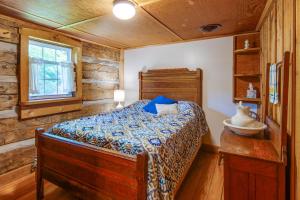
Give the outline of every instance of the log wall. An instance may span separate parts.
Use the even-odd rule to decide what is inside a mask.
[[[49,128],[54,124],[63,121],[85,116],[91,115],[110,110],[115,106],[113,102],[113,90],[119,87],[120,50],[103,46],[83,42],[82,58],[83,74],[83,109],[78,111],[20,121],[18,117],[18,103],[19,87],[18,83],[19,59],[19,27],[39,28],[38,26],[17,20],[0,15],[0,28],[11,31],[11,38],[0,38],[0,187],[5,184],[31,173],[31,166],[35,158],[34,135],[34,131],[36,127]],[[40,28],[46,30],[43,26]]]

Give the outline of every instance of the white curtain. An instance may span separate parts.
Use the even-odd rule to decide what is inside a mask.
[[[41,80],[45,79],[42,77],[38,77],[42,74],[39,73],[41,69],[46,65],[44,64],[52,64],[57,65],[60,72],[57,73],[61,73],[62,80],[61,81],[62,85],[59,85],[60,93],[63,94],[71,94],[71,93],[76,91],[75,76],[74,68],[75,68],[74,64],[72,63],[60,62],[55,62],[44,60],[39,58],[35,58],[29,57],[29,90],[30,94],[40,94],[39,88],[39,84],[38,80],[41,79]]]
[[[40,67],[43,67],[43,62],[39,59],[34,58],[30,57],[29,58],[29,92],[32,94],[39,94],[39,87],[38,83],[39,77],[39,71]]]
[[[62,72],[62,76],[63,92],[66,93],[74,92],[76,91],[75,76],[74,68],[74,64],[70,63],[64,63],[62,62],[58,64],[61,66]]]

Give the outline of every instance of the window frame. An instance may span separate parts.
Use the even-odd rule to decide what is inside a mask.
[[[20,110],[20,118],[23,119],[31,118],[41,116],[54,114],[76,110],[80,110],[82,106],[82,45],[81,41],[76,40],[62,35],[54,32],[50,32],[42,30],[38,30],[27,28],[22,28],[20,31],[21,34],[20,47],[20,100],[19,104]],[[72,49],[72,53],[71,57],[72,61],[75,65],[75,75],[76,89],[74,97],[64,97],[53,99],[30,99],[29,96],[29,40],[32,39],[39,41],[61,46],[64,46]]]

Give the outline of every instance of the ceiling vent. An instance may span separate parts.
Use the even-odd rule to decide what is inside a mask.
[[[208,25],[204,25],[200,27],[200,29],[201,31],[206,33],[213,32],[220,28],[221,27],[223,26],[220,24],[206,24]]]

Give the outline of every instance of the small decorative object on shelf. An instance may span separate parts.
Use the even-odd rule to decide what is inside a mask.
[[[249,40],[247,38],[244,42],[244,49],[248,49],[250,46]]]
[[[125,101],[125,91],[123,90],[114,90],[114,101],[117,102],[118,102],[118,104],[116,108],[118,109],[123,108],[123,105],[120,103]]]
[[[254,88],[252,83],[249,83],[249,86],[247,92],[247,98],[256,98],[257,97],[256,93],[257,93],[255,89]]]

